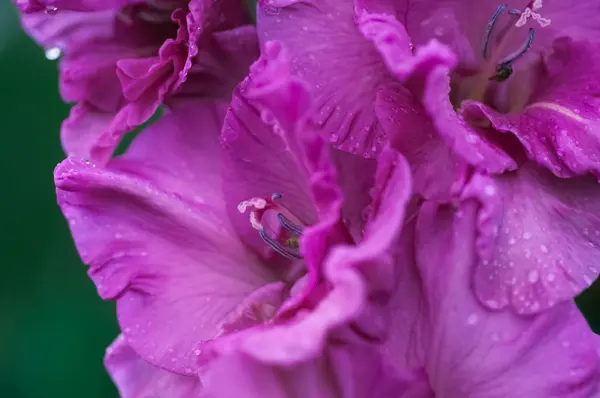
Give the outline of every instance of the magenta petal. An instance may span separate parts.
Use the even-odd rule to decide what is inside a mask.
[[[122,398],[135,398],[156,397],[185,398],[199,397],[201,390],[201,381],[195,376],[185,376],[167,371],[152,365],[142,359],[129,345],[124,336],[120,335],[107,350],[104,362],[106,367]]]
[[[372,292],[390,294],[394,271],[389,256],[403,223],[405,207],[410,195],[410,171],[406,162],[400,155],[388,149],[381,154],[374,196],[373,210],[362,241],[357,246],[343,245],[334,246],[329,252],[322,267],[325,281],[329,289],[321,298],[314,299],[310,293],[306,299],[316,301],[314,308],[298,312],[293,319],[223,337],[209,347],[217,356],[237,352],[242,352],[264,363],[281,365],[297,363],[318,357],[327,345],[327,339],[332,331],[349,325],[356,320],[360,321],[355,326],[360,334],[371,337],[373,319],[362,318],[362,312],[367,304],[368,295]],[[322,240],[331,220],[326,218],[318,224],[306,230],[303,236],[304,246],[309,250],[315,250]],[[318,253],[311,253],[309,260],[317,258]]]
[[[107,9],[107,11],[90,13],[84,13],[68,11],[62,11],[57,15],[51,15],[47,13],[38,13],[21,15],[22,24],[25,31],[42,46],[46,49],[50,49],[54,48],[59,49],[61,53],[67,51],[74,45],[85,42],[106,40],[111,38],[113,33],[112,29],[108,28],[116,15],[116,10]]]
[[[405,311],[404,316],[397,318],[394,329],[413,352],[413,366],[424,366],[436,396],[453,397],[496,398],[512,397],[589,398],[596,390],[599,378],[598,337],[594,335],[573,302],[565,302],[537,315],[523,317],[508,311],[489,310],[478,301],[471,286],[473,268],[476,260],[474,232],[481,221],[476,200],[465,200],[457,211],[451,206],[426,203],[422,208],[418,217],[415,245],[417,268],[408,263],[400,269],[398,295],[404,295],[405,287],[419,286],[422,292],[420,299],[408,301],[397,300],[398,311]],[[395,352],[401,358],[407,358],[407,352]]]
[[[428,199],[447,200],[458,193],[464,184],[468,169],[468,164],[461,159],[456,153],[441,140],[424,108],[408,89],[397,90],[381,90],[378,94],[376,102],[377,115],[383,128],[391,138],[391,145],[405,156],[410,163],[413,174],[414,192]],[[397,104],[403,103],[400,113],[395,106],[389,106],[395,102]]]
[[[376,53],[358,31],[354,19],[354,9],[352,1],[324,0],[326,1],[287,1],[260,1],[257,10],[257,24],[261,45],[271,41],[279,41],[290,51],[292,75],[302,79],[313,94],[316,108],[315,121],[320,132],[337,148],[364,156],[375,157],[387,140],[378,123],[373,105],[378,86],[385,82],[394,83]]]
[[[529,163],[521,167],[518,172],[497,177],[496,183],[484,178],[473,179],[463,197],[478,197],[483,205],[480,212],[479,231],[480,240],[484,241],[482,234],[486,234],[495,241],[485,246],[479,245],[478,249],[481,259],[476,269],[474,282],[475,292],[484,304],[492,308],[510,307],[519,313],[531,314],[545,310],[564,300],[570,300],[593,282],[600,270],[600,188],[596,180],[589,176],[569,179],[557,178],[547,171]]]
[[[128,5],[144,2],[141,0],[15,0],[17,6],[21,11],[26,13],[39,12],[41,11],[51,15],[66,11],[99,11],[104,10],[119,9]]]
[[[359,27],[367,39],[371,40],[383,58],[390,71],[414,93],[422,102],[442,140],[459,155],[474,166],[490,172],[499,172],[516,168],[516,163],[500,149],[482,139],[480,132],[469,124],[454,110],[449,98],[450,88],[449,72],[456,66],[457,58],[449,48],[435,40],[422,47],[417,48],[416,53],[412,56],[410,41],[402,24],[388,16],[383,17],[378,14],[362,13],[358,20]]]
[[[600,72],[600,46],[585,42],[575,42],[565,38],[554,41],[554,51],[545,61],[545,67],[537,89],[530,100],[530,104],[524,109],[521,115],[503,115],[496,112],[482,104],[470,102],[464,105],[465,112],[473,114],[481,113],[488,118],[496,129],[503,132],[511,132],[521,141],[529,157],[561,177],[569,177],[590,172],[600,178],[600,137],[598,133],[600,126],[600,84],[597,79]]]
[[[220,156],[218,133],[223,113],[221,105],[194,102],[187,107],[178,109],[144,131],[134,142],[125,156],[111,161],[106,169],[69,159],[58,166],[55,175],[59,205],[70,224],[76,245],[84,262],[90,265],[89,272],[103,298],[118,300],[118,317],[123,332],[131,346],[147,361],[163,368],[185,374],[193,372],[195,361],[193,349],[198,341],[215,337],[219,323],[251,292],[271,280],[271,275],[259,265],[236,238],[227,218],[221,189]]]
[[[261,119],[260,111],[248,101],[240,87],[235,93],[225,118],[222,134],[222,140],[224,147],[224,187],[226,206],[237,234],[261,254],[267,247],[249,221],[248,214],[241,214],[237,209],[238,203],[256,197],[270,197],[274,192],[282,195],[281,201],[286,208],[305,225],[311,225],[317,217],[311,200],[306,178],[301,171],[293,156],[286,147],[281,135]]]
[[[104,112],[84,103],[72,106],[69,117],[63,123],[61,129],[61,141],[64,151],[69,156],[81,156],[103,163],[107,161],[113,153],[116,143],[107,132],[109,126],[112,121],[114,114],[110,112]]]
[[[315,398],[390,398],[407,397],[434,398],[423,393],[426,382],[420,373],[410,374],[400,374],[395,372],[385,361],[375,347],[366,345],[332,345],[320,357],[291,366],[274,366],[262,363],[242,354],[234,353],[217,359],[211,366],[207,373],[203,393],[206,398],[294,398],[298,397]]]

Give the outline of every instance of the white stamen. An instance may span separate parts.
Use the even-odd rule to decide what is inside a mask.
[[[259,230],[263,229],[263,227],[262,223],[260,223],[256,217],[256,213],[252,212],[249,217],[250,221],[251,224],[254,229]]]
[[[266,207],[267,203],[265,199],[258,197],[256,197],[242,202],[238,204],[237,208],[240,213],[245,213],[248,208],[251,207],[258,209],[263,209]]]
[[[519,18],[515,24],[516,27],[521,27],[525,25],[529,18],[533,18],[541,27],[545,27],[551,24],[551,19],[542,17],[542,16],[534,11],[538,10],[542,8],[542,0],[535,0],[532,5],[532,8],[528,7],[520,14]]]

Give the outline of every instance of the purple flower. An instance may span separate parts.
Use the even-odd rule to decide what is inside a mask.
[[[17,2],[24,13],[23,24],[28,33],[43,46],[49,59],[60,58],[60,89],[63,100],[76,103],[62,127],[62,143],[68,155],[82,156],[99,163],[105,163],[111,156],[122,135],[147,121],[164,101],[172,101],[174,93],[179,97],[199,97],[228,98],[233,88],[246,75],[248,65],[254,60],[257,52],[254,27],[242,25],[248,20],[244,7],[232,1],[180,0],[138,1],[35,1]]]
[[[266,0],[259,2],[257,27],[263,53],[227,104],[220,95],[197,95],[211,85],[178,81],[177,100],[164,98],[166,114],[137,137],[125,155],[106,161],[113,149],[96,157],[98,164],[68,158],[55,171],[58,202],[71,227],[77,248],[102,298],[115,301],[122,334],[108,350],[105,363],[122,396],[213,397],[356,397],[531,397],[584,398],[600,393],[598,341],[571,299],[595,278],[600,226],[596,206],[598,170],[594,131],[597,120],[597,43],[585,39],[599,28],[580,18],[599,9],[593,2],[580,2],[566,10],[564,3],[543,4],[537,0],[520,9],[480,2],[359,0],[355,1]],[[150,87],[137,71],[138,57],[130,64],[118,60],[117,69],[125,99]],[[179,27],[189,51],[191,4]],[[24,10],[47,10],[59,3],[28,2]],[[87,9],[103,13],[92,1]]]
[[[225,116],[223,106],[210,102],[183,103],[140,135],[123,156],[112,160],[104,168],[70,158],[58,166],[55,175],[59,203],[71,227],[76,245],[102,298],[117,300],[117,312],[123,335],[107,355],[107,366],[124,396],[137,396],[152,387],[164,394],[166,384],[183,382],[172,393],[182,396],[199,386],[188,378],[207,373],[206,380],[219,380],[220,364],[237,361],[238,355],[256,366],[290,366],[323,361],[324,352],[366,360],[385,369],[387,360],[374,349],[363,346],[383,339],[386,325],[377,321],[378,313],[361,313],[365,303],[392,297],[390,252],[401,229],[405,205],[410,195],[410,172],[404,159],[391,149],[383,151],[378,162],[338,153],[330,157],[328,145],[316,134],[311,117],[312,102],[302,83],[290,77],[287,51],[277,43],[267,44],[263,56],[237,91]],[[359,171],[351,179],[341,174],[337,185],[336,167]],[[132,381],[124,374],[157,374]],[[372,191],[356,192],[362,180]],[[217,138],[223,118],[222,148]],[[369,211],[363,215],[364,202],[370,200]],[[344,180],[359,183],[346,187]],[[391,375],[390,383],[395,384],[397,376]]]

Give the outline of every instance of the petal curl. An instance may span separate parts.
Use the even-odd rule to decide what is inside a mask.
[[[560,179],[536,165],[529,163],[524,165],[515,173],[508,173],[492,180],[484,178],[473,179],[463,197],[479,197],[483,202],[482,211],[491,216],[480,219],[479,232],[480,237],[487,232],[487,237],[494,242],[478,247],[480,260],[474,275],[474,288],[480,300],[491,308],[510,308],[521,314],[529,314],[541,312],[563,301],[569,301],[592,283],[597,276],[600,268],[598,257],[600,249],[600,187],[595,179],[589,176],[569,179]]]
[[[145,0],[15,0],[15,2],[20,11],[27,13],[43,12],[50,15],[54,15],[67,11],[98,11],[114,9],[119,9],[128,5],[141,3]]]
[[[389,69],[422,103],[439,135],[446,144],[466,161],[475,166],[488,172],[498,172],[514,169],[516,165],[515,161],[500,149],[482,138],[483,132],[479,129],[471,126],[454,110],[450,100],[450,71],[456,66],[457,58],[450,48],[434,39],[427,44],[418,48],[412,57],[406,31],[400,22],[391,17],[365,12],[360,15],[358,20],[359,28],[380,53]]]
[[[596,350],[599,339],[592,332],[573,302],[565,302],[537,315],[521,316],[509,311],[490,310],[481,304],[472,290],[472,271],[477,260],[476,251],[477,240],[473,237],[480,215],[478,200],[465,200],[459,208],[427,202],[422,206],[416,225],[416,239],[413,243],[416,255],[412,263],[408,262],[399,267],[397,297],[394,307],[399,314],[393,326],[401,343],[389,346],[389,354],[396,358],[400,367],[424,367],[435,396],[487,398],[515,397],[524,398],[529,397],[582,398],[591,396],[596,390],[600,374],[600,364]],[[415,299],[403,300],[407,291],[419,294]]]
[[[201,383],[197,376],[185,376],[170,372],[152,365],[142,359],[129,345],[124,336],[120,335],[107,349],[104,362],[106,368],[117,388],[121,398],[142,398],[155,396],[160,397],[187,398],[200,397]]]
[[[242,354],[233,354],[217,359],[206,374],[202,398],[256,398],[260,397],[281,398],[309,397],[314,398],[363,398],[374,397],[381,398],[414,397],[431,398],[427,395],[421,395],[423,386],[426,382],[417,374],[397,374],[373,346],[363,345],[331,345],[323,355],[316,359],[291,366],[280,367],[264,364]]]
[[[266,364],[292,364],[318,357],[326,346],[329,333],[351,325],[353,321],[359,320],[354,326],[361,336],[377,339],[387,332],[387,328],[373,328],[373,318],[365,318],[361,316],[371,295],[391,295],[393,270],[391,265],[390,251],[398,236],[404,219],[404,210],[410,195],[410,172],[406,161],[394,151],[385,151],[381,156],[381,164],[378,171],[377,188],[370,221],[366,229],[364,239],[357,246],[339,245],[331,249],[322,268],[326,284],[308,293],[302,305],[305,309],[296,313],[293,318],[259,328],[253,328],[241,333],[222,337],[209,346],[208,351],[218,356],[240,351]],[[310,241],[322,239],[320,229],[326,228],[328,219],[307,230],[305,239]],[[312,248],[312,242],[306,242],[307,247]]]
[[[272,275],[260,265],[236,238],[225,211],[221,183],[218,135],[224,108],[219,104],[194,102],[187,107],[178,109],[144,131],[132,144],[126,155],[111,161],[106,169],[70,159],[59,165],[55,173],[59,204],[70,225],[76,245],[84,262],[91,266],[89,272],[103,298],[116,300],[120,326],[129,343],[146,361],[165,369],[183,374],[193,373],[195,366],[194,346],[198,341],[215,337],[220,322],[251,292],[272,280]]]
[[[248,93],[261,105],[264,119],[275,120],[281,127],[284,140],[309,182],[310,191],[319,218],[317,223],[305,229],[300,240],[300,248],[308,269],[308,279],[301,295],[293,297],[284,304],[273,324],[222,337],[208,345],[207,351],[218,356],[234,351],[240,351],[266,363],[293,363],[318,356],[325,346],[330,331],[347,326],[358,317],[365,305],[371,290],[390,294],[391,287],[387,284],[391,270],[389,252],[394,244],[403,223],[405,206],[411,194],[410,171],[405,159],[394,150],[387,149],[380,155],[369,218],[362,241],[356,246],[346,239],[339,219],[343,196],[336,184],[336,174],[328,153],[328,146],[315,130],[310,117],[311,101],[306,87],[289,73],[284,64],[266,62],[259,65],[261,73],[254,76],[254,84],[248,87]],[[277,47],[267,48],[285,59],[285,48],[273,43]],[[274,79],[265,79],[269,74],[275,73]],[[201,360],[211,359],[209,354]],[[372,332],[360,330],[365,334]]]
[[[566,38],[555,40],[553,51],[545,60],[543,71],[529,104],[521,114],[501,114],[480,103],[467,102],[464,106],[465,113],[488,118],[497,131],[514,133],[524,147],[528,156],[560,177],[570,177],[591,173],[600,178],[600,110],[600,84],[597,79],[600,74],[600,46],[587,42],[576,42]]]
[[[375,157],[388,140],[377,121],[373,104],[379,84],[395,84],[376,53],[361,35],[354,21],[354,8],[351,1],[328,0],[324,1],[272,1],[260,0],[257,9],[257,24],[261,45],[271,41],[279,41],[289,50],[291,61],[291,73],[305,82],[314,96],[316,112],[315,121],[321,133],[337,148],[368,157]]]

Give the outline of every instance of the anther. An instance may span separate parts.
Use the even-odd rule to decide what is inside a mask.
[[[508,10],[508,12],[510,15],[520,15],[521,13],[521,11],[516,9],[512,9]]]
[[[507,6],[507,4],[501,4],[494,13],[491,19],[487,24],[484,39],[483,58],[486,59],[488,58],[489,43],[492,31],[497,22],[498,18]]]
[[[281,193],[275,192],[271,195],[271,199],[274,201],[280,200],[282,197]]]
[[[509,78],[512,74],[513,73],[513,69],[511,65],[509,64],[505,64],[507,65],[500,65],[496,68],[496,72],[495,75],[491,76],[488,80],[493,80],[495,81],[502,82]]]
[[[279,254],[291,260],[298,260],[303,258],[300,255],[292,251],[285,247],[275,240],[271,238],[265,233],[264,229],[259,229],[259,235],[264,242]]]
[[[529,35],[526,41],[521,48],[505,57],[498,62],[500,66],[506,65],[510,65],[519,58],[523,56],[531,47],[533,43],[535,36],[535,32],[533,28],[529,28]]]
[[[301,236],[303,231],[301,227],[298,226],[289,220],[284,214],[278,212],[277,217],[281,225],[289,231]]]

